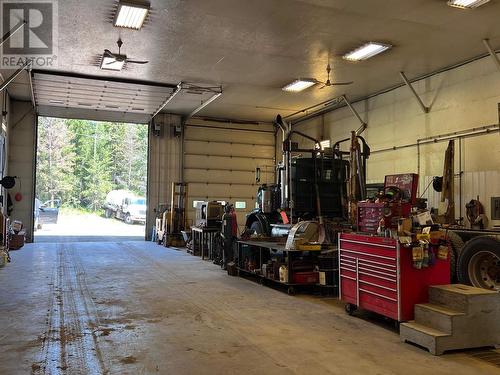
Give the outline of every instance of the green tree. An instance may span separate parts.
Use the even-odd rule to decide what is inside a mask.
[[[42,201],[61,199],[63,202],[68,199],[73,189],[74,181],[74,176],[73,172],[75,157],[71,144],[72,136],[68,131],[64,120],[53,118],[46,118],[40,117],[39,120],[37,158],[37,180],[36,195]]]
[[[39,151],[38,180],[37,189],[43,197],[62,196],[64,205],[94,210],[98,210],[103,204],[107,193],[115,189],[127,189],[144,197],[146,193],[148,139],[148,126],[133,124],[100,122],[74,119],[68,120],[45,118],[40,118],[39,125]]]

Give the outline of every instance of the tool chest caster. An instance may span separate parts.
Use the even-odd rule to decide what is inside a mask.
[[[353,304],[349,303],[345,304],[345,310],[347,313],[347,314],[351,315],[357,310],[357,306]]]

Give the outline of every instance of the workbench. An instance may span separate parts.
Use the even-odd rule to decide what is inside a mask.
[[[236,258],[238,273],[241,275],[249,275],[257,277],[263,285],[267,280],[277,284],[286,286],[288,294],[294,294],[297,286],[316,285],[318,281],[318,273],[314,270],[318,262],[318,257],[321,253],[321,250],[287,250],[283,243],[267,241],[247,241],[239,240],[237,243],[237,251]],[[286,265],[288,273],[285,281],[280,281],[279,274],[275,275],[281,265]],[[273,259],[277,259],[277,263],[274,267],[272,271],[266,269],[266,274],[262,273],[263,266]],[[253,266],[249,268],[249,262],[253,262]],[[298,278],[309,278],[310,281],[303,279]],[[306,272],[299,272],[306,270]]]
[[[213,259],[214,250],[216,245],[217,237],[220,236],[220,228],[214,227],[196,227],[191,227],[192,237],[192,249],[191,251],[192,255],[201,256],[202,259],[205,259],[205,255],[209,259]]]

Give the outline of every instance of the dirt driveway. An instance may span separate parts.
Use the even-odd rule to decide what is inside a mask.
[[[130,225],[113,218],[108,219],[94,214],[63,211],[59,213],[57,224],[42,224],[42,229],[35,230],[35,242],[80,242],[95,241],[144,240],[145,232],[145,225],[139,224]]]

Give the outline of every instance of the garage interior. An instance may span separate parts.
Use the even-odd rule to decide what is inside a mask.
[[[1,80],[2,125],[0,139],[2,241],[0,249],[0,374],[198,374],[241,373],[274,374],[364,373],[383,374],[494,374],[500,372],[500,37],[499,0],[350,1],[346,0],[199,1],[156,0],[44,0],[40,2],[2,1]],[[144,241],[33,243],[38,116],[145,124],[149,127],[146,229]],[[32,49],[33,34],[40,42]]]

